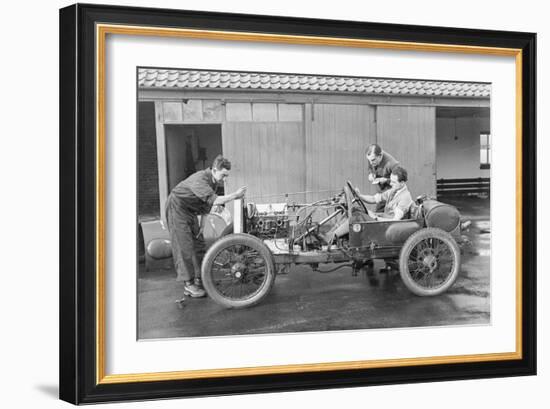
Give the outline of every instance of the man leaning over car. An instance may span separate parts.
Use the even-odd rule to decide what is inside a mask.
[[[369,172],[368,177],[369,181],[377,186],[377,192],[381,193],[390,189],[391,187],[390,180],[390,175],[393,168],[400,163],[390,154],[382,150],[380,146],[376,144],[371,144],[366,148],[365,155],[367,160],[368,172]],[[384,201],[377,202],[376,212],[382,212],[384,208]]]
[[[166,204],[166,214],[168,227],[170,234],[174,264],[177,272],[177,281],[185,280],[184,294],[193,297],[202,297],[206,295],[200,280],[201,264],[205,251],[205,243],[199,226],[198,215],[208,214],[213,206],[220,205],[243,197],[246,191],[245,185],[229,195],[219,196],[215,193],[217,188],[229,175],[231,163],[219,154],[213,161],[212,168],[196,172],[181,182],[171,191]]]

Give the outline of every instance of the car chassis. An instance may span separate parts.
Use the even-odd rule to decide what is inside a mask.
[[[245,308],[259,303],[271,290],[277,274],[289,270],[292,265],[307,264],[317,271],[319,264],[341,264],[325,273],[350,265],[354,274],[372,264],[373,259],[383,259],[389,267],[398,267],[403,282],[408,289],[419,296],[434,296],[444,292],[453,285],[460,271],[461,253],[459,245],[467,242],[461,233],[466,224],[461,223],[459,211],[454,207],[423,196],[418,198],[406,220],[376,221],[367,216],[368,210],[349,180],[339,195],[310,204],[285,203],[281,205],[271,204],[264,206],[247,203],[236,207],[233,229],[235,233],[227,232],[208,249],[202,264],[202,280],[207,293],[214,301],[227,308]]]

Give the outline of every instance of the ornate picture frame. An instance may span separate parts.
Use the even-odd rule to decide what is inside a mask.
[[[536,35],[532,33],[472,30],[373,23],[139,8],[84,5],[74,5],[60,10],[60,398],[75,404],[117,401],[314,389],[526,375],[536,374],[536,94]],[[267,44],[313,46],[409,52],[446,53],[453,55],[506,56],[515,60],[515,182],[513,195],[516,213],[509,216],[509,223],[514,225],[516,250],[514,270],[515,284],[515,347],[513,351],[450,355],[401,357],[397,354],[393,358],[229,367],[114,374],[107,370],[107,361],[112,354],[106,341],[107,292],[106,248],[110,245],[105,226],[111,218],[105,205],[109,182],[106,112],[109,108],[106,60],[112,55],[106,52],[106,40],[118,36],[141,38],[188,39],[253,44],[257,47]]]

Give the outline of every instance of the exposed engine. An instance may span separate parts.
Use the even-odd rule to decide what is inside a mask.
[[[264,240],[284,240],[289,248],[298,248],[304,251],[318,249],[331,244],[337,239],[334,232],[344,217],[344,212],[335,212],[338,205],[333,202],[312,205],[306,205],[282,203],[262,204],[247,203],[245,210],[245,231]]]
[[[245,209],[245,231],[262,239],[271,239],[284,237],[288,237],[290,231],[289,208],[286,203],[260,204],[248,203]]]

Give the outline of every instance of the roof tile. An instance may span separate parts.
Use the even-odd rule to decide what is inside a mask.
[[[227,89],[236,90],[240,89],[287,90],[293,91],[324,92],[336,91],[356,94],[387,95],[416,95],[486,98],[491,96],[491,88],[489,84],[457,82],[449,82],[379,78],[338,77],[313,75],[269,74],[261,73],[210,71],[189,70],[139,69],[138,74],[138,83],[140,88],[172,88]]]

